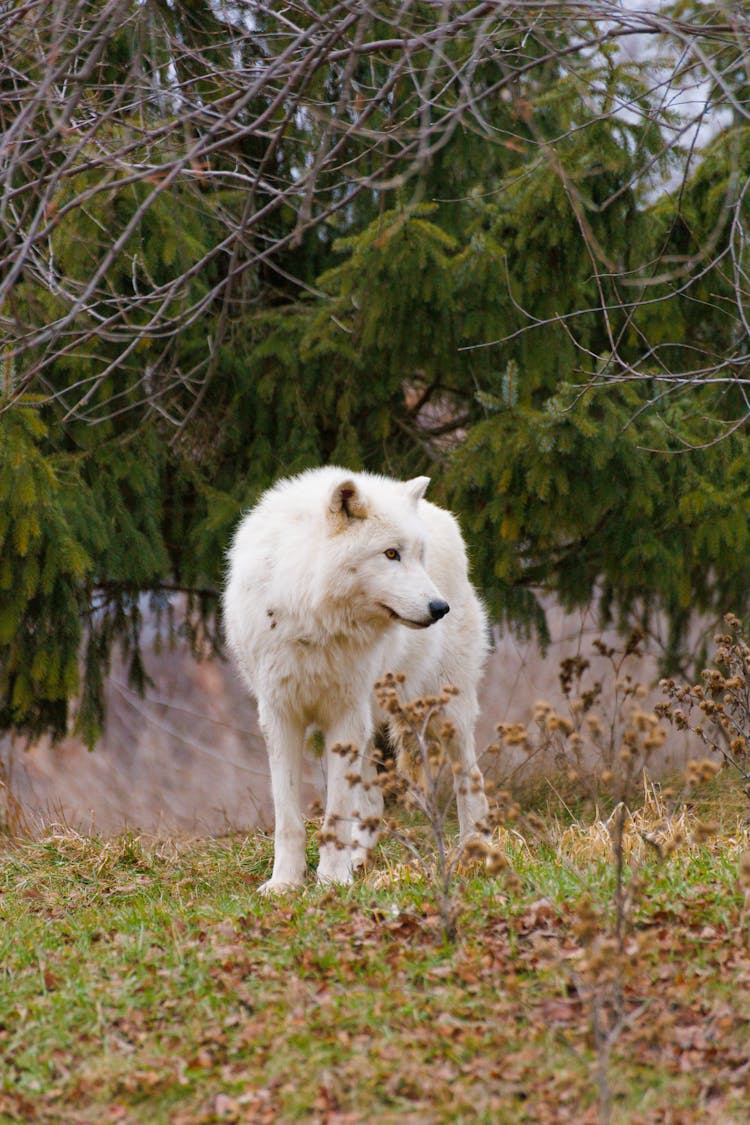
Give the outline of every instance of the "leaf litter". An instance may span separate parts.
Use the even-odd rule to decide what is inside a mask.
[[[721,827],[707,839],[694,831],[699,809],[668,825],[655,790],[628,821],[628,856],[642,853],[652,868],[621,950],[610,944],[611,888],[607,818],[550,831],[554,847],[539,845],[516,829],[503,841],[513,878],[468,872],[462,885],[458,941],[446,944],[426,871],[404,857],[375,867],[350,891],[308,889],[295,897],[261,901],[252,892],[271,856],[267,840],[197,841],[183,847],[148,848],[136,838],[105,842],[58,834],[8,849],[0,858],[3,988],[0,998],[0,1122],[193,1124],[295,1121],[343,1125],[365,1122],[598,1122],[604,1119],[597,1079],[603,1032],[610,1037],[607,1076],[612,1122],[697,1124],[744,1122],[750,1113],[750,922],[741,874],[748,830],[735,824]],[[643,836],[681,832],[683,845],[661,859]]]

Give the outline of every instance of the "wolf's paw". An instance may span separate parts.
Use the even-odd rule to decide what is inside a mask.
[[[272,877],[264,883],[258,888],[258,894],[266,896],[281,894],[289,892],[300,888],[303,884],[301,880],[285,880]]]
[[[486,856],[492,848],[492,836],[490,831],[477,830],[460,835],[457,855],[462,863],[465,860],[475,860]]]
[[[458,808],[459,820],[459,833],[462,843],[474,837],[478,837],[486,839],[491,835],[491,829],[489,823],[489,807],[484,791],[467,795],[461,792],[459,794]]]
[[[492,834],[492,830],[489,825],[487,819],[483,818],[474,823],[471,827],[460,830],[459,837],[462,844],[475,840],[487,840],[491,838]]]
[[[352,865],[355,872],[368,866],[373,852],[378,842],[380,834],[380,824],[376,827],[360,826],[355,833],[352,845]]]
[[[350,864],[341,863],[336,865],[322,864],[318,867],[317,876],[319,883],[331,885],[348,885],[353,883],[353,872]]]

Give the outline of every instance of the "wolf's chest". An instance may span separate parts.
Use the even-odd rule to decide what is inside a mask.
[[[328,633],[323,638],[308,632],[285,635],[280,627],[272,641],[268,638],[258,669],[262,682],[261,693],[274,695],[279,702],[283,697],[285,707],[304,712],[312,720],[330,712],[338,712],[371,695],[374,683],[382,670],[382,640],[370,638],[366,643],[348,633]]]

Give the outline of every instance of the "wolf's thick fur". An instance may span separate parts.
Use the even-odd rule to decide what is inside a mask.
[[[275,815],[275,855],[272,877],[263,887],[264,892],[303,882],[305,870],[305,837],[301,798],[302,756],[308,728],[319,728],[325,736],[328,780],[325,825],[336,830],[337,842],[322,843],[317,876],[324,881],[346,884],[374,841],[371,822],[383,812],[379,787],[352,787],[345,774],[374,775],[370,750],[375,727],[384,718],[373,697],[373,683],[387,671],[405,673],[404,698],[437,693],[448,682],[458,689],[447,710],[455,729],[456,791],[461,835],[471,835],[488,810],[476,767],[474,740],[478,683],[486,650],[486,626],[482,607],[468,578],[466,552],[455,517],[423,499],[428,477],[405,482],[328,466],[277,483],[241,521],[230,550],[223,610],[228,641],[257,704],[269,757]],[[355,767],[330,748],[337,743],[358,746],[361,760]]]

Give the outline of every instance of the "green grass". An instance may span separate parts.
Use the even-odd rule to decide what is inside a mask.
[[[606,1092],[613,1122],[745,1122],[750,1114],[749,916],[738,872],[747,836],[733,815],[711,841],[681,847],[665,861],[646,854],[623,957],[612,946],[614,872],[605,848],[560,849],[554,840],[505,838],[511,867],[497,879],[471,868],[460,877],[458,941],[445,943],[427,857],[416,865],[391,841],[381,848],[373,868],[349,890],[322,890],[311,883],[303,892],[269,900],[255,894],[271,866],[271,841],[261,836],[178,842],[137,838],[89,839],[63,830],[36,841],[8,843],[0,855],[0,1122],[195,1124],[199,1122],[595,1122],[603,1119]],[[606,1067],[594,1031],[611,1029],[619,1011]],[[706,798],[715,814],[722,806],[714,790]]]

